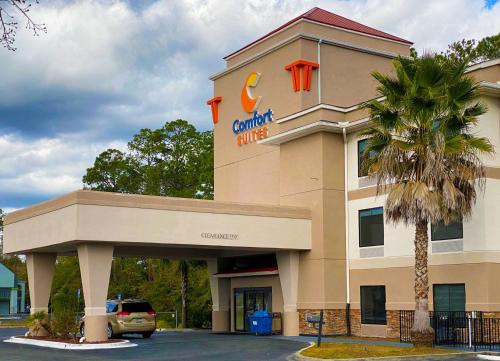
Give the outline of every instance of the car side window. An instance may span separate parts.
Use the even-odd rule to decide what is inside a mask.
[[[106,306],[106,312],[109,313],[117,312],[118,308],[118,304],[112,303],[107,303]]]

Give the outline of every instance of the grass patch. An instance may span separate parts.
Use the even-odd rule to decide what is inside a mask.
[[[313,346],[302,352],[302,355],[312,357],[327,359],[337,359],[360,358],[378,357],[401,356],[411,356],[435,354],[444,354],[455,353],[458,351],[423,347],[406,347],[390,346],[376,345],[358,344],[346,343],[326,342],[321,344],[321,347]]]
[[[0,321],[0,328],[3,327],[27,327],[27,319],[12,319],[10,320],[4,320]]]
[[[334,335],[330,336],[325,336],[329,338],[341,339],[356,340],[377,341],[396,342],[400,342],[400,338],[392,338],[374,337],[360,336],[356,336],[350,335],[352,336],[342,335]]]

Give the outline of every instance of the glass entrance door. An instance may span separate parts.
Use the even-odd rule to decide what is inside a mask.
[[[241,332],[249,332],[249,316],[254,312],[258,310],[265,310],[272,313],[272,288],[268,288],[242,288],[234,289],[235,320],[235,330]]]

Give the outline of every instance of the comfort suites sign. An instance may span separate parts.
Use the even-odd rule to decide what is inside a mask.
[[[266,138],[269,134],[267,124],[273,121],[273,114],[272,109],[268,109],[264,113],[259,113],[258,109],[262,96],[253,97],[251,88],[255,88],[259,81],[261,74],[257,72],[251,72],[247,77],[243,85],[241,93],[241,105],[243,110],[250,115],[245,119],[236,119],[231,123],[232,130],[236,137],[236,143],[241,146]],[[218,103],[222,102],[222,97],[216,97],[206,102],[211,106],[214,125],[218,123]]]

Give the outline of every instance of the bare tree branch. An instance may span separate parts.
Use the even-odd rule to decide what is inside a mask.
[[[18,18],[24,19],[26,23],[26,29],[33,31],[33,36],[38,36],[41,32],[46,33],[47,31],[45,24],[36,23],[30,16],[29,12],[33,4],[38,4],[40,0],[0,0],[0,44],[8,50],[15,51],[14,44],[19,23]]]

